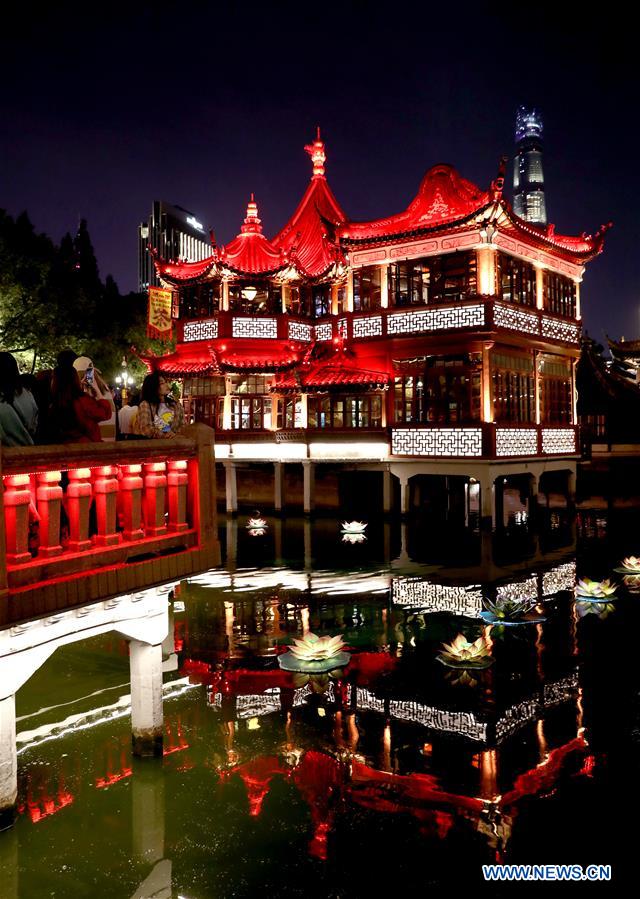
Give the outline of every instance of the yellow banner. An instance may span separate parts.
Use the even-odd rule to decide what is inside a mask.
[[[148,326],[147,330],[149,336],[158,339],[170,339],[172,328],[172,303],[173,293],[171,290],[155,287],[149,287],[149,293],[148,316]]]

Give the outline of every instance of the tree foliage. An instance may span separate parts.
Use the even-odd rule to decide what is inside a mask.
[[[121,295],[113,278],[109,274],[103,284],[85,219],[81,221],[76,235],[65,234],[58,246],[45,235],[36,233],[26,213],[14,218],[0,209],[0,347],[16,354],[26,371],[52,367],[60,350],[69,347],[79,354],[90,356],[109,380],[119,371],[123,356],[127,357],[129,369],[139,376],[146,370],[132,353],[132,346],[138,351],[166,352],[166,347],[146,337],[146,296],[135,293]]]

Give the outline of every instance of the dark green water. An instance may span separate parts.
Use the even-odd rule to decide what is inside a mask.
[[[473,534],[429,527],[419,520],[406,527],[370,523],[364,544],[343,543],[336,520],[269,522],[265,536],[249,536],[245,518],[221,530],[229,566],[181,585],[174,598],[172,646],[166,643],[165,754],[162,760],[131,761],[127,644],[114,634],[59,649],[17,694],[21,811],[14,830],[0,834],[1,897],[82,897],[375,896],[433,890],[502,895],[554,889],[542,884],[483,885],[480,864],[497,861],[558,864],[611,864],[617,890],[632,877],[640,752],[638,649],[640,597],[621,585],[616,601],[605,607],[576,605],[572,589],[576,577],[606,578],[624,555],[640,554],[640,531],[634,518],[583,517],[574,528],[557,512],[544,522],[538,537],[518,528],[491,543]],[[342,634],[352,653],[350,665],[333,677],[293,676],[279,671],[277,653],[306,628],[317,634]],[[535,596],[546,620],[537,625],[487,630],[478,613],[482,596],[498,595]],[[461,633],[471,640],[487,632],[494,664],[480,673],[447,668],[436,659],[443,645]],[[578,884],[583,895],[607,886]],[[566,895],[575,884],[555,887]]]

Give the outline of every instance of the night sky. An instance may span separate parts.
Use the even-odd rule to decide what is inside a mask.
[[[468,179],[487,187],[503,154],[512,155],[515,112],[520,103],[536,106],[544,115],[547,210],[559,233],[594,232],[602,222],[614,221],[603,255],[587,268],[583,290],[584,323],[592,336],[640,337],[639,145],[637,50],[633,31],[615,2],[601,7],[592,23],[585,6],[559,13],[560,4],[527,2],[519,15],[511,5],[424,4],[419,8],[401,3],[183,3],[101,4],[98,13],[66,3],[35,14],[33,5],[4,22],[0,42],[0,102],[4,135],[0,149],[0,205],[15,215],[26,208],[36,227],[57,240],[86,217],[102,274],[112,273],[123,291],[137,288],[137,224],[148,215],[153,199],[164,199],[190,209],[225,242],[238,233],[250,191],[255,191],[265,232],[272,237],[292,213],[310,177],[310,162],[303,149],[319,123],[327,146],[329,182],[348,215],[365,220],[401,211],[415,195],[424,171],[437,162],[450,162]]]

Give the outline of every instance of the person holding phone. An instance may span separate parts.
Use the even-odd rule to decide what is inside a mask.
[[[51,402],[49,412],[49,421],[51,441],[55,443],[102,442],[102,437],[99,424],[110,418],[111,408],[108,402],[102,398],[98,384],[80,380],[79,373],[71,362],[66,360],[54,369],[51,383]]]
[[[116,441],[116,409],[112,394],[108,386],[102,378],[100,371],[94,367],[92,360],[86,356],[80,356],[75,359],[73,365],[80,377],[82,386],[90,396],[95,395],[94,386],[98,390],[97,396],[108,403],[111,411],[110,416],[99,424],[102,441]]]

